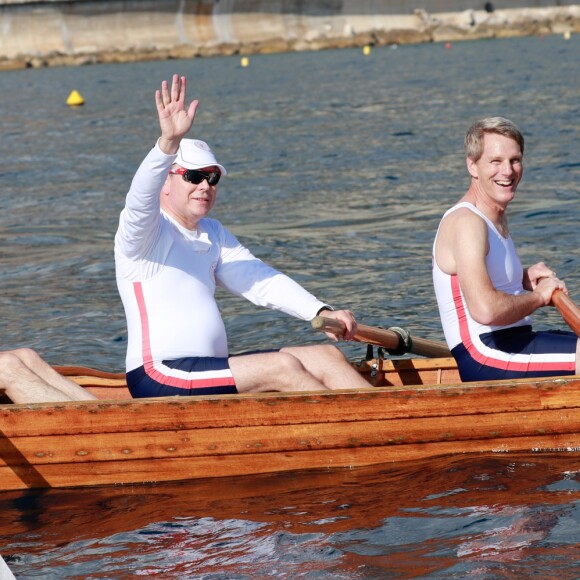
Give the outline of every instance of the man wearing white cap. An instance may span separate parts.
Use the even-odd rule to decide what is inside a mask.
[[[133,180],[115,239],[115,254],[118,286],[127,317],[129,339],[126,361],[128,385],[133,397],[240,393],[244,392],[317,390],[368,386],[336,347],[329,345],[283,348],[279,351],[229,356],[225,327],[214,296],[217,285],[260,305],[309,321],[322,310],[328,310],[325,315],[341,320],[346,328],[344,338],[349,339],[356,333],[356,323],[351,312],[346,310],[333,311],[291,279],[257,259],[218,221],[207,217],[216,200],[218,182],[227,172],[204,141],[184,138],[192,126],[198,103],[195,99],[186,109],[186,78],[174,75],[171,88],[165,80],[155,95],[162,136],[142,163]]]

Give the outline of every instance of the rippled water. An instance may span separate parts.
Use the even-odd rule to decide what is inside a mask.
[[[254,56],[243,69],[238,57],[6,72],[0,73],[0,110],[2,114],[0,219],[2,347],[33,346],[53,364],[82,364],[113,370],[123,369],[126,331],[115,283],[112,244],[118,216],[134,170],[158,136],[153,94],[160,81],[175,72],[189,76],[191,93],[202,101],[193,134],[209,141],[228,170],[214,213],[258,256],[292,275],[318,296],[334,305],[351,307],[365,324],[405,326],[422,338],[443,340],[431,284],[430,247],[440,216],[465,190],[468,184],[461,144],[466,127],[476,118],[498,114],[512,118],[526,134],[526,171],[511,212],[511,230],[525,264],[545,259],[566,280],[574,298],[580,294],[578,235],[580,39],[553,37],[454,43],[450,50],[438,44],[375,49],[368,58],[357,50]],[[257,483],[224,482],[224,499],[172,511],[170,500],[136,518],[136,512],[161,490],[98,491],[99,502],[85,504],[86,495],[59,492],[19,497],[1,517],[7,523],[0,553],[10,555],[18,577],[126,577],[167,568],[169,577],[283,577],[286,570],[302,577],[341,577],[522,578],[537,570],[556,570],[541,577],[577,578],[570,570],[578,553],[578,459],[542,463],[516,462],[509,478],[517,482],[526,472],[531,491],[521,500],[502,484],[491,484],[485,496],[458,493],[446,467],[432,461],[421,465],[422,486],[413,485],[419,473],[411,467],[399,470],[327,475],[328,497],[311,488],[313,475],[294,476],[302,491],[298,499],[269,493],[251,500],[248,514],[220,512],[229,490]],[[232,351],[324,340],[303,323],[222,294],[219,299],[227,323]],[[487,461],[471,459],[454,467],[479,486],[489,475]],[[505,530],[517,529],[520,516],[536,522],[514,534],[523,547],[493,548]],[[73,88],[85,97],[86,106],[71,110],[64,102]],[[562,324],[554,310],[536,316],[539,327]],[[124,529],[97,528],[111,519],[123,520]],[[360,345],[342,345],[350,357],[364,354]],[[283,516],[275,526],[268,517],[273,505]],[[478,564],[480,554],[499,553],[490,563]],[[512,465],[493,458],[502,474]],[[454,501],[458,494],[471,500],[460,507]],[[397,497],[397,489],[407,489],[406,502]],[[345,523],[339,532],[330,524],[336,520]],[[342,501],[346,489],[357,501]],[[190,488],[167,491],[170,497]]]
[[[33,345],[53,363],[82,363],[112,369],[123,368],[125,323],[114,280],[112,239],[132,174],[158,135],[153,94],[160,81],[176,71],[187,75],[201,106],[194,134],[208,140],[231,173],[221,186],[215,216],[223,220],[257,255],[294,276],[325,301],[352,308],[365,323],[406,326],[423,338],[442,339],[430,277],[430,248],[439,217],[467,188],[467,176],[462,155],[462,137],[471,120],[496,113],[513,118],[527,134],[526,174],[512,211],[512,230],[525,262],[546,259],[572,287],[580,287],[577,239],[577,207],[580,38],[551,37],[457,43],[448,51],[439,44],[376,49],[369,58],[356,50],[257,56],[243,69],[237,57],[8,72],[0,74],[0,108],[2,114],[0,226],[3,346]],[[233,352],[264,345],[318,341],[305,324],[223,295],[222,302]],[[72,109],[63,104],[73,88],[85,97],[85,107]],[[346,349],[356,355],[357,346]]]
[[[226,579],[285,578],[378,579],[390,578],[475,579],[574,579],[580,577],[580,465],[566,457],[501,456],[421,461],[396,466],[329,473],[288,474],[226,479],[215,482],[73,491],[54,490],[28,497],[10,491],[0,495],[2,515],[0,551],[18,578],[131,578],[138,577]]]

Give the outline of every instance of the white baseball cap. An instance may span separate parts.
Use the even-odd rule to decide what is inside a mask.
[[[219,168],[222,175],[228,175],[224,166],[218,163],[213,152],[207,143],[201,140],[195,139],[182,139],[177,157],[173,162],[187,169],[199,169],[214,166]]]

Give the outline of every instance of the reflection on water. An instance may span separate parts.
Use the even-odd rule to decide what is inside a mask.
[[[525,177],[512,208],[511,230],[525,264],[544,259],[563,277],[574,295],[580,293],[578,177],[580,36],[568,41],[555,37],[455,43],[450,51],[437,44],[375,49],[369,58],[354,50],[255,56],[248,68],[240,68],[238,57],[4,72],[0,76],[0,107],[2,114],[0,218],[2,347],[33,346],[54,364],[83,364],[111,370],[123,369],[126,330],[114,279],[113,237],[125,194],[136,167],[158,136],[153,95],[160,81],[175,72],[186,74],[201,104],[194,134],[209,141],[228,170],[214,213],[261,258],[286,271],[331,305],[351,307],[367,325],[404,326],[425,339],[443,340],[431,283],[431,245],[440,216],[468,187],[461,144],[466,127],[478,117],[501,114],[521,124],[527,139]],[[179,578],[329,577],[334,578],[578,578],[578,458],[572,455],[561,458],[466,458],[449,462],[441,459],[388,469],[246,478],[207,484],[0,495],[2,509],[0,551],[19,577],[122,577],[150,575]],[[305,324],[220,293],[232,351],[325,340]],[[72,110],[63,103],[73,88],[82,94],[87,105]],[[538,326],[562,325],[554,310],[537,315]],[[360,357],[363,347],[343,344],[346,354]]]
[[[285,474],[213,481],[145,487],[100,488],[89,491],[52,491],[29,494],[5,493],[0,498],[2,513],[0,551],[20,579],[58,570],[58,577],[120,577],[154,575],[170,578],[326,577],[331,578],[527,578],[535,576],[540,562],[548,572],[541,577],[572,579],[580,575],[580,462],[572,457],[521,456],[507,457],[500,455],[458,459],[439,459],[392,466],[331,473]]]

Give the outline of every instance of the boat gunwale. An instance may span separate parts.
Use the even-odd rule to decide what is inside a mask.
[[[314,397],[331,397],[379,393],[397,393],[407,391],[414,392],[440,390],[456,390],[463,389],[470,391],[483,388],[490,389],[507,388],[511,389],[535,383],[539,388],[545,384],[555,384],[559,386],[580,381],[580,375],[556,375],[552,377],[532,378],[520,378],[499,380],[464,382],[375,386],[371,385],[367,388],[357,389],[338,389],[314,391],[291,391],[279,392],[271,391],[259,393],[244,393],[213,395],[173,396],[121,399],[98,399],[91,400],[29,403],[0,403],[0,411],[13,408],[26,409],[32,409],[50,407],[82,406],[103,404],[130,405],[136,403],[156,404],[160,402],[178,404],[202,401],[226,401],[272,399],[306,399]]]
[[[70,401],[27,403],[0,403],[0,411],[25,409],[30,410],[46,408],[58,408],[108,405],[112,406],[155,405],[163,403],[170,405],[180,405],[201,402],[237,401],[277,399],[283,400],[325,398],[359,398],[366,395],[384,393],[399,394],[435,391],[452,391],[465,390],[466,392],[484,389],[513,389],[530,384],[539,388],[551,385],[566,386],[570,383],[580,382],[580,375],[565,375],[542,378],[526,378],[485,381],[432,384],[372,386],[360,389],[338,389],[314,391],[299,391],[226,394],[214,395],[174,396],[122,399],[91,399],[79,401]]]
[[[545,379],[524,379],[440,385],[425,385],[394,387],[371,387],[367,389],[324,391],[301,393],[273,393],[150,398],[146,399],[73,401],[58,403],[14,404],[0,405],[0,438],[13,437],[35,437],[45,435],[77,435],[105,433],[152,433],[158,431],[182,431],[188,429],[219,429],[268,425],[273,428],[288,425],[380,420],[384,421],[425,417],[446,417],[540,411],[546,409],[572,409],[580,406],[580,398],[574,395],[580,391],[580,375]],[[311,405],[320,405],[314,418],[307,411]],[[492,401],[487,396],[491,391],[500,399]],[[440,400],[446,404],[434,404]]]

